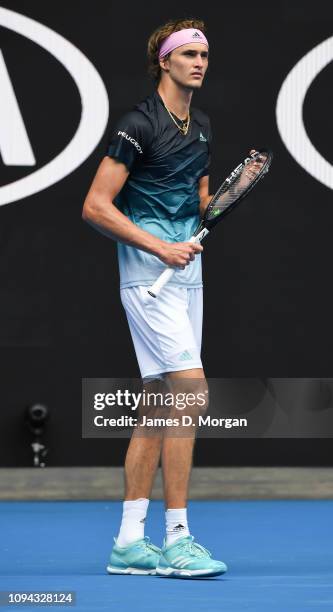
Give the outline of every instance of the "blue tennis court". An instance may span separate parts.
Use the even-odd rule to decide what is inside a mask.
[[[169,610],[214,611],[235,612],[241,609],[250,612],[284,612],[331,611],[333,607],[333,542],[332,527],[333,501],[190,501],[191,531],[214,555],[228,563],[229,570],[226,575],[212,579],[180,580],[149,576],[109,576],[104,571],[121,515],[121,502],[4,502],[0,503],[1,527],[0,590],[5,591],[76,591],[75,610],[88,612],[117,609],[124,611],[155,609],[165,611]],[[160,545],[163,537],[163,503],[152,500],[148,514],[146,532],[155,544]],[[45,606],[38,606],[38,610],[51,609]]]

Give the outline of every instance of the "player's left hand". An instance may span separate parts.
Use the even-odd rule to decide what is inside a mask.
[[[261,169],[264,162],[264,160],[260,160],[260,157],[258,159],[248,162],[241,174],[239,184],[242,188],[246,188],[249,183],[254,180]],[[254,149],[250,149],[250,155],[258,152]]]

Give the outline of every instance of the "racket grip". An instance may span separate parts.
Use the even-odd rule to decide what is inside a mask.
[[[162,288],[166,285],[173,275],[175,273],[176,269],[169,267],[162,272],[158,278],[154,283],[148,290],[148,292],[152,297],[156,298],[160,292]]]
[[[166,285],[176,271],[176,268],[168,267],[161,273],[159,277],[154,283],[148,290],[148,292],[152,297],[156,298],[160,292],[162,288]],[[198,242],[198,236],[192,236],[189,240],[189,242]]]

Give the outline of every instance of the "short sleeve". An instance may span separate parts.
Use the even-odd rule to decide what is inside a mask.
[[[153,128],[148,118],[143,113],[134,110],[123,116],[116,124],[111,133],[107,148],[106,155],[124,163],[130,172],[136,163],[142,161],[152,140],[153,134]]]
[[[199,178],[209,175],[209,170],[211,162],[212,150],[212,135],[211,124],[209,119],[207,116],[207,132],[208,150],[208,154],[206,162],[202,171]]]

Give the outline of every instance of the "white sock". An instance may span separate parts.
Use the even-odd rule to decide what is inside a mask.
[[[179,509],[167,509],[165,513],[166,521],[166,545],[169,546],[175,542],[178,538],[190,535],[187,519],[187,508],[181,508]]]
[[[125,547],[137,540],[144,538],[144,528],[145,520],[149,503],[149,500],[145,498],[141,498],[131,501],[123,501],[123,509],[122,520],[119,533],[117,540],[117,545],[121,547]]]

